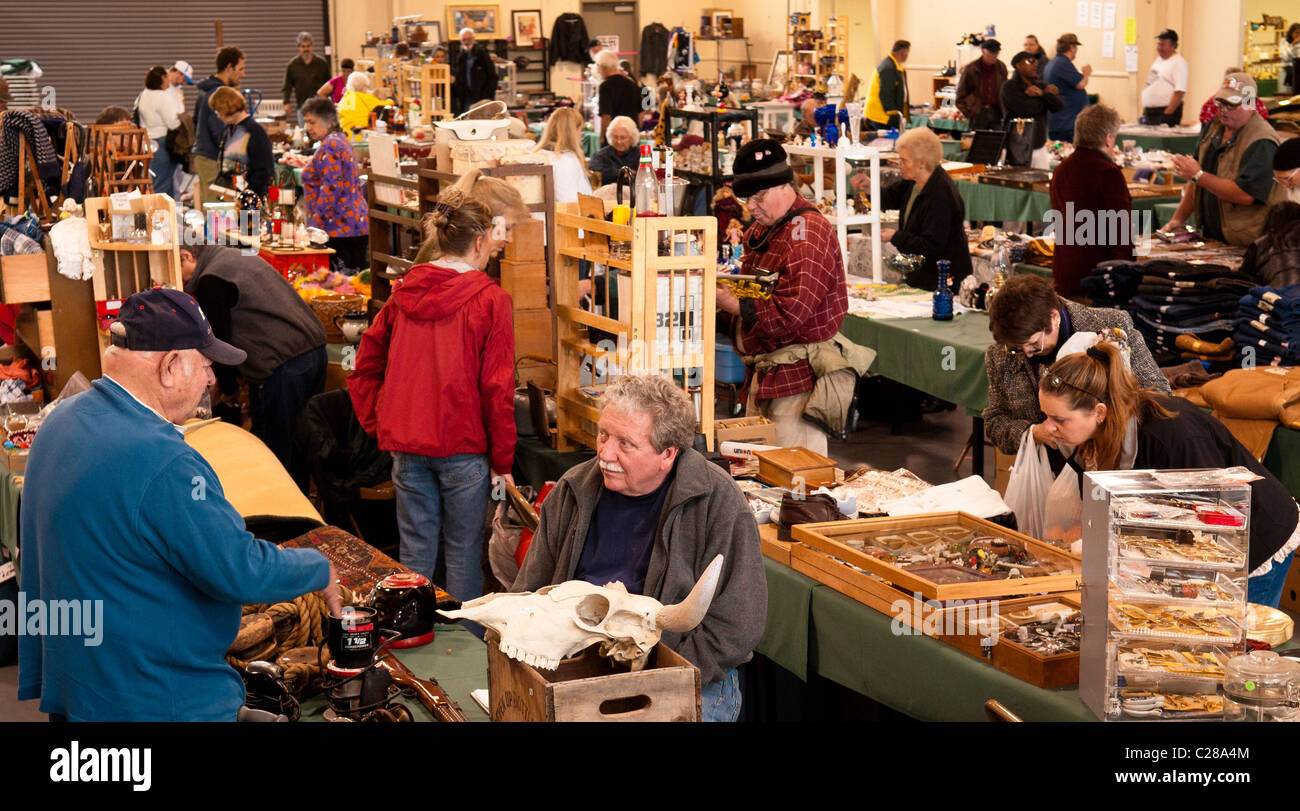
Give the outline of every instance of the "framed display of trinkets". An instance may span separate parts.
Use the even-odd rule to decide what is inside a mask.
[[[1083,514],[1083,607],[1086,618],[1081,642],[1080,697],[1102,720],[1145,720],[1214,719],[1223,715],[1222,683],[1229,650],[1245,643],[1246,630],[1250,485],[1230,471],[1127,471],[1086,473]]]

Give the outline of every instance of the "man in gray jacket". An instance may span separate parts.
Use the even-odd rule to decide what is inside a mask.
[[[630,375],[619,380],[604,392],[597,436],[597,457],[568,471],[543,503],[539,526],[512,591],[533,591],[547,585],[576,579],[600,585],[621,581],[630,593],[651,596],[668,605],[684,599],[716,555],[724,556],[723,570],[711,605],[701,624],[685,634],[665,632],[661,640],[701,670],[703,719],[730,722],[738,717],[741,701],[737,667],[748,661],[765,628],[767,589],[756,524],[744,497],[728,474],[692,448],[697,415],[690,399],[667,378],[655,375]]]

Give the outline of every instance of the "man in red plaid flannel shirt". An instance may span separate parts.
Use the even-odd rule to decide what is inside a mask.
[[[847,292],[842,257],[835,230],[820,213],[797,194],[785,152],[775,140],[757,139],[741,148],[734,165],[736,196],[746,200],[756,222],[746,233],[742,274],[773,271],[780,273],[771,299],[737,299],[728,287],[718,287],[717,306],[740,319],[739,347],[744,355],[766,354],[788,346],[824,342],[838,333],[847,311]],[[760,414],[775,422],[777,445],[805,447],[826,454],[827,434],[801,418],[816,381],[808,361],[803,360],[758,373],[750,380],[748,415]]]

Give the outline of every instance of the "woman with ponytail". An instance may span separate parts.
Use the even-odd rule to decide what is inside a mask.
[[[1176,469],[1246,467],[1261,478],[1251,483],[1251,499],[1248,600],[1276,608],[1295,548],[1300,545],[1297,504],[1283,484],[1244,448],[1216,418],[1184,399],[1166,396],[1141,389],[1117,348],[1102,341],[1082,352],[1059,358],[1040,380],[1039,399],[1049,434],[1062,446],[1074,449],[1073,462],[1085,470]]]
[[[437,259],[414,265],[394,286],[391,296],[362,338],[355,369],[347,382],[358,419],[365,432],[377,437],[381,449],[392,452],[402,564],[431,579],[441,543],[445,543],[446,578],[442,585],[459,601],[481,596],[483,584],[481,564],[483,523],[490,491],[489,474],[510,481],[515,443],[512,304],[510,297],[481,271],[505,243],[506,227],[496,224],[488,207],[454,187],[440,195],[427,227],[430,239],[436,243]]]

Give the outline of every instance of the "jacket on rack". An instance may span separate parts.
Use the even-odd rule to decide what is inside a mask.
[[[29,110],[7,110],[0,118],[0,192],[11,195],[16,193],[19,175],[26,168],[19,166],[20,139],[25,137],[36,161],[36,172],[44,179],[55,179],[56,183],[61,170],[59,158],[55,153],[49,134],[40,118]]]
[[[573,62],[583,66],[592,62],[587,47],[590,40],[583,18],[578,14],[569,12],[561,14],[555,20],[551,33],[549,55],[551,64],[561,61]]]
[[[658,76],[667,69],[667,51],[670,34],[670,30],[660,23],[656,22],[643,27],[640,49],[640,73]]]

